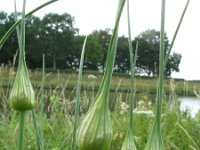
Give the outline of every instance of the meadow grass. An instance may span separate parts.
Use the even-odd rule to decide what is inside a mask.
[[[45,149],[55,149],[60,147],[63,149],[70,149],[71,145],[72,132],[73,126],[72,122],[74,113],[73,113],[75,101],[75,91],[71,90],[67,90],[68,84],[66,86],[62,85],[69,80],[67,77],[71,76],[74,83],[77,81],[77,73],[60,73],[60,79],[62,82],[58,81],[57,74],[52,72],[50,75],[46,77],[46,82],[50,81],[54,78],[55,79],[52,85],[47,84],[48,89],[45,90],[45,97],[44,128],[43,128],[45,143]],[[185,132],[177,125],[177,120],[189,133],[189,134],[193,139],[198,147],[200,147],[199,137],[200,139],[200,117],[198,116],[194,119],[188,116],[186,112],[180,112],[177,108],[172,111],[167,110],[167,102],[164,101],[163,106],[163,110],[164,114],[162,118],[162,122],[164,142],[167,150],[174,149],[189,149],[196,146],[193,143],[187,136]],[[109,95],[111,96],[110,100],[114,102],[116,109],[111,109],[112,122],[113,126],[113,140],[111,146],[111,150],[117,150],[121,149],[122,142],[125,136],[128,120],[128,116],[130,106],[129,105],[130,93],[126,93],[130,87],[130,79],[126,76],[122,77],[114,74],[111,86],[115,92],[120,79],[122,80],[119,86],[119,89],[117,93],[113,92]],[[1,87],[0,93],[1,97],[0,122],[0,147],[5,150],[10,149],[16,149],[16,142],[15,137],[17,136],[18,126],[16,114],[9,107],[9,99],[10,87],[4,88]],[[137,147],[138,150],[143,150],[146,142],[147,138],[153,119],[151,115],[150,116],[143,114],[136,114],[134,118],[134,131]],[[136,108],[138,108],[138,102],[143,100],[144,104],[140,108],[140,110],[150,110],[154,111],[154,105],[155,95],[148,94],[149,89],[144,88],[150,88],[157,83],[157,79],[152,79],[136,78],[136,83],[137,87],[141,84],[146,92],[136,94]],[[30,138],[25,140],[25,149],[35,149],[37,144],[36,143],[35,130],[29,113],[26,119],[25,135]],[[96,93],[85,85],[82,92],[81,99],[82,100],[81,105],[80,116],[84,115],[86,111],[86,104],[90,98],[92,102]],[[1,67],[1,78],[9,78],[13,81],[13,73],[9,73],[9,68],[5,67]],[[35,76],[33,81],[37,80],[35,83],[40,87],[40,84],[42,73],[41,71],[36,71],[37,73],[33,75],[31,70],[31,77]],[[83,74],[83,82],[91,83],[95,82],[97,88],[100,84],[99,80],[93,81],[88,78],[88,74]],[[175,80],[176,90],[177,92],[177,88],[182,88],[184,84],[184,80]],[[199,89],[199,82],[193,81],[187,82],[193,91],[193,86]],[[35,89],[36,95],[36,99],[39,103],[41,89],[39,88]],[[39,105],[36,105],[35,112],[36,110],[36,118],[39,123],[40,119],[39,112]],[[129,108],[124,109],[122,109],[122,101],[127,104]],[[165,86],[170,89],[169,81],[165,82]],[[102,78],[102,75],[97,75],[98,80]],[[151,105],[148,105],[149,101],[153,101]],[[76,89],[74,84],[70,85],[75,87],[71,89]],[[64,90],[66,94],[62,94]]]
[[[195,119],[188,116],[186,112],[180,112],[178,108],[171,111],[167,110],[163,110],[164,113],[162,118],[163,138],[167,150],[175,149],[176,146],[179,149],[190,149],[190,147],[200,147],[200,141],[199,143],[200,133],[200,116]],[[70,150],[71,148],[71,142],[73,125],[72,124],[73,118],[73,114],[67,106],[72,105],[67,98],[64,100],[68,102],[64,102],[62,97],[57,96],[53,101],[47,103],[49,103],[46,107],[51,110],[45,110],[44,119],[44,129],[45,149],[55,149],[61,147]],[[120,99],[120,93],[117,93],[117,100],[118,102],[116,111],[111,113],[112,118],[113,134],[113,140],[111,146],[111,150],[120,150],[124,138],[126,133],[128,120],[129,108],[125,109],[122,109],[122,99]],[[8,113],[1,113],[0,126],[0,147],[4,150],[11,149],[15,149],[16,143],[15,137],[17,136],[18,125],[17,121],[17,117],[13,115],[15,113],[9,109],[7,104]],[[147,137],[153,120],[153,116],[144,114],[135,114],[134,121],[134,134],[136,141],[137,149],[143,150],[146,143]],[[36,145],[35,130],[33,124],[31,120],[31,116],[29,113],[26,118],[25,135],[30,138],[25,139],[25,149],[29,150],[36,149]],[[177,125],[177,122],[182,125],[189,134],[192,139],[187,138],[187,134]],[[145,108],[146,101],[143,108],[154,111],[153,106]],[[84,103],[86,102],[86,98],[82,95],[81,97]],[[82,117],[85,111],[81,110],[81,115]],[[40,117],[36,115],[38,122]],[[37,108],[36,110],[36,114],[37,114]],[[195,144],[192,142],[195,141]]]
[[[73,113],[75,101],[75,91],[71,90],[67,91],[68,83],[65,87],[63,84],[68,81],[67,77],[72,76],[73,82],[77,81],[77,77],[76,73],[60,73],[60,79],[62,83],[58,81],[56,73],[51,73],[46,79],[47,82],[56,77],[52,85],[47,84],[48,89],[45,90],[45,98],[44,126],[43,130],[45,142],[45,149],[55,149],[61,147],[61,149],[70,149],[71,143],[73,124],[72,124],[74,113]],[[180,112],[178,108],[171,111],[167,110],[167,102],[164,101],[163,106],[163,110],[164,114],[162,118],[163,138],[167,150],[174,149],[192,149],[189,147],[195,147],[192,141],[188,138],[186,134],[177,124],[178,121],[188,132],[199,148],[200,146],[199,137],[200,139],[200,117],[198,116],[194,119],[188,116],[186,112]],[[121,149],[122,142],[125,136],[128,120],[128,115],[130,106],[129,105],[130,93],[124,90],[130,88],[130,79],[125,76],[125,77],[114,75],[111,83],[111,87],[113,83],[113,90],[115,91],[120,80],[122,80],[119,86],[120,91],[116,93],[112,92],[110,100],[114,102],[116,109],[111,111],[113,130],[113,140],[111,146],[111,150],[117,150]],[[9,107],[9,96],[10,88],[8,87],[3,89],[2,86],[0,92],[1,97],[0,122],[0,147],[4,150],[16,148],[16,142],[15,137],[17,136],[18,126],[16,114]],[[144,114],[136,114],[134,118],[134,131],[137,147],[138,150],[143,150],[146,143],[148,134],[153,120],[153,116]],[[36,149],[36,143],[35,130],[31,119],[31,115],[29,113],[26,118],[26,123],[25,132],[26,136],[31,138],[25,140],[25,149]],[[136,108],[138,108],[138,101],[144,101],[144,104],[140,108],[140,110],[150,110],[154,111],[154,102],[150,106],[148,101],[154,101],[155,97],[145,93],[136,93]],[[81,105],[80,116],[84,115],[86,111],[86,104],[90,98],[92,102],[96,92],[90,89],[85,85],[82,92],[81,99],[82,100]],[[139,84],[145,86],[142,88],[149,88],[157,83],[155,79],[146,79],[136,78],[136,82],[137,88]],[[8,76],[8,68],[4,67],[1,67],[1,77],[6,78],[14,78]],[[34,80],[38,79],[37,86],[40,86],[41,77],[42,71],[38,71],[34,76]],[[183,81],[175,80],[176,90],[180,85],[180,89],[184,85]],[[191,86],[191,91],[195,85],[198,90],[199,82],[188,82],[189,86]],[[87,78],[88,74],[83,74],[83,82],[92,83],[91,79]],[[41,89],[35,89],[36,95],[36,99],[39,103]],[[36,110],[36,118],[38,122],[40,119],[39,112],[39,105],[36,105],[35,112]],[[122,101],[126,103],[129,107],[124,110],[122,107]],[[100,85],[99,80],[96,80],[97,87]],[[170,89],[168,81],[164,84]],[[97,75],[98,79],[102,79],[102,75]],[[71,89],[75,89],[75,85],[73,84],[74,87]],[[66,94],[62,94],[64,90]],[[30,77],[33,77],[32,72]],[[13,77],[13,74],[9,75]],[[60,87],[61,89],[55,88]]]
[[[180,112],[178,105],[174,105],[173,109],[166,108],[167,102],[162,103],[164,94],[170,91],[169,81],[164,82],[164,69],[181,23],[190,0],[188,0],[175,33],[168,55],[164,58],[164,29],[165,7],[165,0],[162,0],[161,21],[159,73],[158,79],[147,79],[144,84],[140,78],[136,79],[136,92],[142,92],[142,101],[139,96],[133,102],[133,81],[131,82],[132,90],[129,94],[130,80],[128,76],[124,79],[118,76],[111,80],[116,51],[118,27],[125,0],[119,0],[119,5],[114,30],[109,45],[105,75],[99,75],[100,79],[92,81],[83,75],[83,93],[80,98],[80,89],[82,72],[80,68],[78,84],[76,88],[76,79],[72,80],[73,74],[68,75],[57,73],[58,74],[50,73],[44,76],[44,66],[42,74],[35,71],[31,76],[36,89],[35,108],[31,113],[26,114],[30,117],[25,117],[25,111],[33,108],[26,104],[32,103],[32,87],[29,79],[24,56],[25,46],[25,0],[24,1],[21,20],[17,21],[17,16],[15,16],[16,22],[0,41],[0,47],[2,47],[6,39],[16,27],[20,51],[19,64],[13,88],[9,88],[14,79],[15,73],[10,74],[10,70],[7,72],[8,76],[1,78],[0,91],[1,96],[0,111],[1,111],[0,118],[0,145],[2,149],[22,149],[25,142],[24,149],[61,149],[70,149],[71,145],[71,139],[75,140],[71,148],[76,149],[75,143],[76,133],[76,126],[80,125],[77,136],[77,144],[81,150],[97,149],[101,150],[108,149],[115,150],[120,149],[124,138],[124,133],[127,128],[128,120],[130,127],[134,126],[133,130],[134,136],[130,138],[135,141],[137,149],[164,149],[163,142],[166,149],[199,149],[199,128],[198,124],[200,120],[198,115],[194,120],[189,116],[187,111]],[[19,92],[21,88],[24,90],[23,98],[29,97],[29,99],[25,99],[26,103],[22,103],[17,99],[16,105],[12,99],[16,86]],[[185,95],[189,95],[190,92],[189,83],[184,81],[182,86],[177,86],[176,89],[182,90]],[[143,93],[156,93],[156,97],[152,99]],[[30,13],[28,15],[48,4],[55,1],[49,1],[49,2],[37,8]],[[132,123],[132,112],[134,103],[136,111]],[[109,91],[110,86],[114,96],[108,99]],[[14,109],[10,109],[8,99],[11,90],[11,107]],[[80,124],[78,123],[79,115],[79,101],[81,102],[80,106]],[[42,83],[39,87],[38,78],[42,79]],[[30,88],[27,93],[25,85],[29,85]],[[1,67],[1,75],[6,73]],[[127,116],[127,112],[131,112],[130,119]],[[110,118],[109,106],[111,111],[112,121]],[[21,29],[16,26],[21,22]],[[131,105],[128,105],[130,98],[132,100]],[[27,138],[23,139],[24,131]],[[17,143],[16,136],[19,131]],[[22,85],[21,81],[27,81]],[[77,99],[75,95],[75,89],[77,94]],[[18,93],[19,99],[22,96]],[[144,113],[137,113],[138,110]],[[71,133],[74,127],[74,134]],[[19,114],[19,124],[17,117]],[[151,133],[149,137],[147,136],[149,132]],[[36,124],[39,120],[39,126]],[[163,130],[161,135],[161,126]],[[132,132],[130,129],[127,133]],[[149,115],[148,111],[152,111]]]
[[[62,88],[66,83],[67,85],[66,90],[70,91],[74,89],[78,78],[77,72],[68,72],[60,71],[58,80],[58,73],[56,72],[48,72],[46,71],[45,83],[44,85],[46,89],[58,87],[58,89],[62,89]],[[196,81],[189,81],[181,79],[174,79],[175,84],[176,88],[176,93],[181,96],[195,96],[194,91],[196,88],[197,92],[200,87],[200,81],[196,80]],[[157,79],[153,77],[144,77],[136,76],[135,79],[136,89],[136,93],[150,93],[155,94],[156,90],[156,87]],[[83,70],[82,85],[82,90],[93,90],[93,88],[96,92],[100,85],[101,80],[103,76],[103,74],[97,72],[96,75],[97,79],[91,79],[87,76],[95,72],[84,72]],[[130,84],[131,84],[129,76],[121,74],[119,75],[118,73],[114,73],[113,76],[110,89],[114,92],[119,82],[121,82],[118,91],[129,91]],[[1,76],[0,83],[2,86],[8,87],[12,85],[15,75],[16,72],[14,68],[7,67],[2,65],[0,68],[1,72],[0,74]],[[42,70],[34,69],[36,70],[29,70],[29,75],[33,85],[35,89],[40,88],[42,75]],[[170,80],[172,79],[165,79],[164,83],[164,92],[167,94],[171,93],[170,92]]]

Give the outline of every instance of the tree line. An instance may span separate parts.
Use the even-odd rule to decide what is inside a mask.
[[[42,64],[42,55],[45,54],[46,68],[75,70],[78,69],[82,45],[85,36],[79,35],[79,29],[74,27],[75,18],[68,13],[64,13],[60,15],[56,13],[49,13],[41,18],[33,15],[26,20],[26,57],[28,68],[41,68]],[[139,34],[132,42],[134,48],[138,40],[139,46],[137,66],[137,74],[146,74],[150,76],[155,76],[158,74],[159,54],[159,41],[160,32],[153,29],[149,29]],[[108,48],[108,44],[112,33],[112,29],[106,29],[102,30],[97,30],[88,35],[88,38],[86,46],[86,52],[85,56],[84,69],[91,70],[103,70]],[[124,72],[128,73],[130,69],[128,45],[128,39],[124,36],[119,36],[114,70],[118,72]],[[13,33],[6,42],[0,53],[0,64],[13,65],[13,60],[15,60],[18,51],[17,34]],[[13,13],[9,15],[4,12],[0,12],[0,39],[4,35],[9,28],[15,23],[15,17]],[[166,71],[165,72],[166,76],[170,76],[173,71],[179,71],[179,65],[181,61],[181,55],[177,53],[173,53],[170,57],[166,67]],[[166,34],[165,39],[165,54],[166,54],[170,45]]]

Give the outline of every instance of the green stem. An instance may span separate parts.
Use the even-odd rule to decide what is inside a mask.
[[[97,94],[97,96],[100,96],[103,92],[105,99],[105,100],[109,100],[107,98],[109,93],[110,83],[112,75],[114,63],[115,61],[116,50],[117,46],[118,34],[118,28],[120,19],[124,4],[125,4],[125,0],[121,0],[122,1],[118,1],[120,2],[117,14],[116,22],[115,23],[115,27],[111,38],[109,44],[107,57],[106,64],[106,69],[104,73],[103,79],[101,84],[100,89]]]
[[[134,121],[132,121],[133,117],[133,111],[132,113],[134,106],[134,92],[133,94],[134,90],[134,75],[133,60],[133,53],[132,42],[131,33],[130,18],[130,13],[129,4],[129,0],[127,0],[127,10],[128,26],[128,35],[129,39],[128,37],[129,49],[130,63],[131,79],[131,88],[130,92],[131,94],[130,98],[131,96],[130,101],[130,123],[129,125],[131,129],[133,124],[132,122]]]
[[[19,111],[19,133],[18,137],[19,135],[18,140],[18,150],[23,150],[23,144],[24,130],[25,115],[25,111]]]
[[[157,104],[156,117],[157,125],[158,129],[160,130],[160,124],[162,109],[162,100],[163,88],[164,66],[164,35],[165,37],[164,31],[165,15],[165,0],[162,0],[162,4],[161,8],[162,6],[161,17],[161,21],[160,38],[160,48],[159,65],[159,85],[158,89],[157,93],[158,91]]]
[[[42,147],[42,143],[41,145],[42,142],[40,133],[39,129],[37,125],[35,114],[34,110],[31,110],[32,117],[35,130],[36,139],[37,147],[38,150],[43,150]]]
[[[17,37],[18,41],[19,49],[21,49],[20,40],[20,30],[18,25],[16,28],[17,33]],[[14,15],[15,13],[15,22],[19,21],[18,20],[17,13],[16,0],[14,0],[14,5],[15,11]]]
[[[42,78],[41,91],[41,95],[40,110],[40,122],[41,136],[41,140],[40,138],[41,144],[41,149],[44,150],[44,135],[43,137],[44,133],[43,135],[44,127],[44,109],[45,103],[44,99],[45,101],[44,96],[44,92],[45,78],[45,56],[43,53],[43,61],[42,74]]]
[[[164,60],[163,64],[162,62],[163,66],[163,71],[160,72],[164,73],[164,70],[167,64],[169,57],[175,41],[177,35],[179,30],[185,14],[189,4],[190,0],[188,0],[183,11],[177,27],[175,32],[171,43],[167,54],[165,58],[163,58]],[[158,84],[157,91],[157,93],[162,93],[162,91],[160,91],[160,87],[161,88]],[[157,102],[157,105],[162,105],[162,102]],[[162,30],[164,30],[164,27],[165,26],[161,27],[161,32],[160,32],[161,34]],[[159,36],[162,38],[159,39],[163,40],[161,39],[165,37],[163,37],[161,36],[164,36],[164,34]],[[161,113],[161,109],[157,109],[157,114],[160,110]],[[156,99],[159,99],[159,95],[157,95]],[[163,82],[161,81],[160,80],[159,78],[159,83],[160,84],[160,82]],[[161,43],[165,43],[162,41],[161,41]],[[163,106],[159,106],[160,108]],[[162,20],[163,22],[165,21],[163,20]],[[164,44],[162,44],[163,47]],[[160,56],[163,57],[165,56]],[[166,10],[162,10],[164,11]],[[165,12],[161,12],[163,13]],[[161,14],[163,15],[165,14]],[[162,25],[162,22],[161,23]]]
[[[18,68],[21,69],[20,67],[25,67],[21,65],[22,61],[26,61],[23,59],[25,59],[24,55],[25,47],[25,10],[26,0],[23,1],[22,16],[21,26],[20,41],[19,39],[20,45],[20,51],[19,62],[19,66]],[[19,111],[19,137],[18,150],[23,150],[23,143],[24,129],[24,125],[25,111]],[[24,63],[25,65],[25,62]]]
[[[130,16],[129,1],[130,0],[127,0],[127,10],[128,26],[128,38],[129,36],[128,40],[129,46],[130,62],[131,79],[131,92],[130,90],[131,94],[130,99],[131,100],[130,107],[130,123],[129,125],[131,129],[133,126],[133,113],[134,105],[135,89],[134,85],[135,73],[135,68],[137,59],[138,43],[137,41],[136,46],[134,58],[134,63],[133,60],[133,49],[132,44],[131,31]]]
[[[80,63],[79,70],[77,85],[76,93],[76,97],[75,112],[75,119],[73,132],[72,145],[72,150],[76,150],[77,149],[76,146],[76,132],[78,124],[79,118],[80,101],[81,98],[80,95],[81,86],[82,78],[83,63],[84,61],[85,49],[87,38],[88,37],[86,37],[83,44],[82,50]]]
[[[135,83],[134,85],[135,77],[135,69],[137,58],[138,47],[138,43],[137,41],[136,46],[134,58],[134,63],[132,59],[133,59],[132,55],[133,57],[132,53],[130,57],[131,59],[130,63],[131,61],[131,98],[130,113],[130,126],[132,129],[133,125],[133,112],[135,100]],[[132,52],[131,50],[130,52]]]
[[[175,32],[171,43],[167,54],[165,58],[164,65],[164,67],[166,67],[170,54],[172,49],[177,36],[179,30],[183,19],[189,4],[190,0],[188,0],[183,11],[180,19],[177,27]]]

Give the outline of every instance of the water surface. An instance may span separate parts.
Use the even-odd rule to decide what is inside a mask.
[[[196,98],[192,98],[187,97],[183,98],[179,98],[180,104],[180,110],[183,111],[188,110],[191,116],[191,117],[195,117],[195,116],[200,110],[200,99]]]

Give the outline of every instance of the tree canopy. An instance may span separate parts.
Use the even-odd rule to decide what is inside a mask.
[[[34,16],[27,18],[26,23],[26,57],[29,68],[40,68],[42,64],[42,55],[45,54],[46,60],[46,67],[56,69],[71,69],[73,70],[78,69],[81,50],[82,44],[85,36],[79,35],[79,29],[74,27],[75,18],[69,14],[65,13],[60,15],[55,13],[50,13],[41,18]],[[155,30],[146,30],[137,36],[132,42],[134,48],[138,40],[139,44],[138,58],[137,69],[138,74],[146,74],[150,76],[156,76],[159,72],[158,68],[159,48],[160,32]],[[108,48],[108,44],[113,30],[107,29],[103,30],[97,30],[88,35],[88,40],[86,46],[86,50],[84,68],[90,70],[103,70]],[[117,52],[116,56],[115,67],[115,71],[122,72],[129,72],[130,68],[129,60],[128,41],[127,37],[121,36],[118,40]],[[12,64],[14,56],[17,52],[18,46],[16,33],[13,33],[4,46],[0,52],[0,64]],[[15,22],[14,14],[9,15],[4,12],[0,12],[0,39]],[[166,67],[166,75],[170,76],[173,71],[179,71],[179,65],[181,61],[181,54],[173,53],[170,57]],[[165,54],[166,54],[170,45],[167,36],[165,36]]]
[[[159,71],[159,52],[160,36],[160,32],[153,29],[151,30],[149,29],[143,32],[134,39],[133,44],[135,46],[137,41],[139,42],[138,61],[137,68],[138,66],[138,71],[141,73],[147,73],[150,77],[150,75],[154,76],[158,75]],[[179,65],[181,61],[181,55],[177,53],[174,52],[172,56],[171,54],[166,67],[165,74],[166,76],[170,76],[173,71],[179,71]],[[165,36],[164,43],[165,43],[164,48],[164,55],[166,55],[168,51],[170,44],[167,36],[165,32]]]

